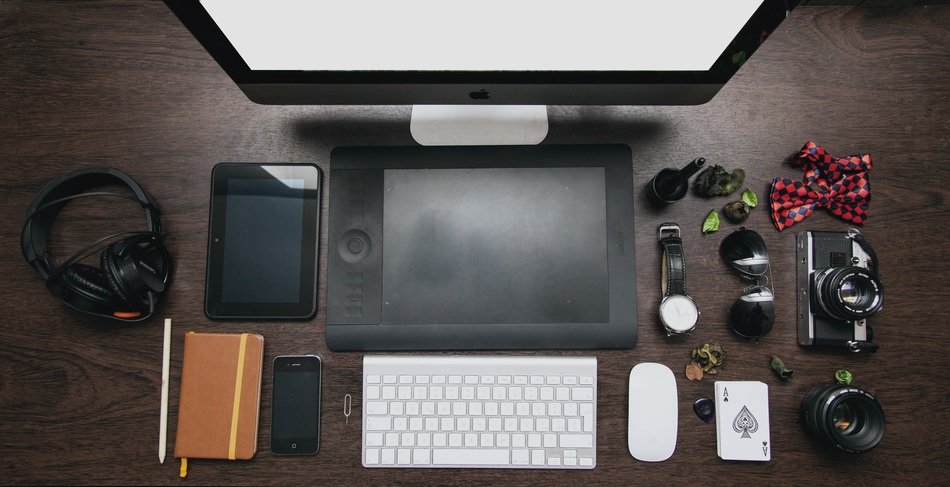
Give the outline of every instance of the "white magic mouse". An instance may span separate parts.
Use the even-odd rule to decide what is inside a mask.
[[[645,462],[657,462],[667,460],[674,452],[677,438],[678,424],[678,402],[676,382],[672,371],[664,365],[656,363],[640,363],[632,368],[629,379],[628,438],[628,447],[632,457]]]

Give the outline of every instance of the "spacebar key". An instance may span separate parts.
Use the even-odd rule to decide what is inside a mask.
[[[509,451],[505,449],[437,449],[433,451],[433,459],[432,463],[435,465],[510,465]]]

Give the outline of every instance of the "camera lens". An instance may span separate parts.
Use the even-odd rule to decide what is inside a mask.
[[[883,288],[878,278],[866,268],[854,266],[849,267],[829,268],[817,273],[815,279],[815,296],[817,303],[825,313],[834,318],[841,320],[853,320],[866,318],[879,311],[883,303]]]
[[[870,394],[860,389],[839,384],[830,384],[813,389],[803,399],[801,408],[806,429],[812,434],[826,443],[842,450],[853,453],[865,453],[877,446],[883,437],[885,428],[885,420],[883,411],[877,400]]]

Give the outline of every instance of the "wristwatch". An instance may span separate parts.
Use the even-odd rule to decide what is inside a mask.
[[[658,226],[658,240],[663,250],[661,288],[663,296],[659,308],[659,318],[669,336],[687,334],[691,333],[695,327],[700,313],[695,303],[686,291],[686,272],[682,241],[680,235],[680,227],[675,223],[664,223]]]

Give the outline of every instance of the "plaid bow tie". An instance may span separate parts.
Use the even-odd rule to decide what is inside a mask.
[[[804,173],[804,181],[798,181],[785,178],[777,178],[773,180],[770,196],[773,222],[779,231],[801,221],[819,207],[827,208],[830,212],[847,221],[862,225],[867,218],[868,204],[871,196],[869,179],[867,173],[872,167],[870,154],[853,155],[846,158],[835,158],[812,141],[808,141],[795,158],[801,165]]]

